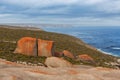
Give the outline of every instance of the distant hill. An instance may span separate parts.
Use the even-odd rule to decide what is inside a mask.
[[[55,52],[62,52],[63,50],[67,50],[71,52],[76,56],[82,54],[87,54],[92,57],[95,61],[95,65],[94,63],[88,65],[100,66],[111,67],[113,66],[107,64],[110,64],[112,62],[116,62],[117,58],[111,55],[105,54],[101,53],[103,52],[97,51],[97,49],[89,45],[88,45],[81,40],[75,37],[68,35],[55,33],[51,32],[47,32],[42,30],[41,29],[37,30],[39,28],[33,28],[35,27],[31,28],[23,27],[10,26],[6,26],[2,25],[1,27],[0,25],[0,58],[4,58],[9,60],[12,61],[22,60],[25,61],[31,61],[27,59],[26,60],[26,57],[23,58],[20,58],[24,56],[23,55],[19,55],[17,56],[12,52],[14,51],[16,47],[16,43],[20,38],[28,36],[29,37],[39,38],[42,39],[47,40],[51,40],[55,42]],[[72,63],[79,64],[85,64],[87,63],[77,62],[73,60],[67,59],[68,60],[72,62]],[[37,59],[35,58],[32,57],[33,58],[31,59],[33,62],[37,62],[32,60],[35,60],[41,61],[39,60],[39,56]],[[31,57],[28,57],[27,58],[31,58]]]
[[[18,26],[20,25],[16,26],[10,26],[4,25],[0,25],[0,28],[4,28],[15,29],[19,29],[30,30],[37,31],[42,30],[42,29],[35,27],[23,26]]]

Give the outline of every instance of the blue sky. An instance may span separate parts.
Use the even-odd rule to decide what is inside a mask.
[[[0,23],[48,23],[71,24],[78,24],[84,26],[82,25],[89,26],[94,26],[98,25],[103,26],[120,26],[120,0],[0,0]]]

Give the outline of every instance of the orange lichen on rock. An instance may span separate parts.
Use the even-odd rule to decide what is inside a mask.
[[[77,57],[81,60],[86,61],[94,61],[92,57],[86,54],[82,54],[84,55],[80,55]]]
[[[36,39],[34,38],[28,37],[24,37],[22,38],[18,41],[16,51],[15,49],[14,53],[19,53],[27,55],[32,55],[30,56],[34,55],[34,51],[35,43]]]
[[[80,73],[76,71],[71,69],[72,70],[68,70],[67,72],[72,75],[75,75]]]
[[[12,78],[12,80],[17,80],[17,77],[13,75]]]
[[[52,73],[51,73],[39,70],[26,70],[34,73],[36,73],[48,75],[57,75]]]
[[[106,71],[110,71],[114,69],[110,68],[108,68],[98,67],[95,69],[102,71],[102,70]]]
[[[49,41],[38,39],[38,56],[52,56],[53,48],[53,41]]]
[[[66,56],[73,59],[74,57],[72,53],[66,50],[63,51],[64,56]]]
[[[52,56],[53,48],[53,41],[50,41],[38,39],[30,37],[24,37],[20,39],[17,44],[17,48],[15,49],[14,53],[18,53],[30,56],[33,56],[37,54],[39,56],[44,56],[49,57],[47,56]]]
[[[17,63],[4,60],[0,59],[0,63],[3,64],[1,63],[14,66],[24,66],[21,64],[17,64]]]

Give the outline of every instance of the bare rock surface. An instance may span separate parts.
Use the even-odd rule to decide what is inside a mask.
[[[49,67],[56,67],[54,68],[61,67],[72,67],[72,64],[71,63],[67,61],[62,58],[54,57],[49,57],[45,60],[45,64]]]
[[[97,67],[93,67],[81,65],[77,65],[70,68],[65,67],[59,68],[50,68],[39,66],[26,66],[24,65],[11,62],[1,59],[0,60],[0,80],[120,80],[120,70],[111,69],[107,68]]]
[[[70,58],[74,59],[74,55],[70,52],[66,50],[63,51],[64,56],[66,56]]]
[[[81,54],[83,55],[78,55],[78,60],[85,61],[95,62],[94,61],[94,59],[90,56],[86,54]]]

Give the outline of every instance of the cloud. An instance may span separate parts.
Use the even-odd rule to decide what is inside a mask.
[[[33,22],[37,23],[41,22],[45,23],[68,23],[84,25],[104,25],[106,24],[107,25],[112,23],[112,21],[114,25],[120,25],[120,23],[117,23],[120,21],[119,16],[120,18],[120,1],[118,0],[1,0],[0,3],[0,22]]]
[[[1,3],[8,4],[21,6],[28,7],[36,8],[37,7],[43,7],[57,5],[68,5],[76,3],[78,0],[28,0],[30,1],[26,0],[1,0]]]
[[[118,26],[120,25],[119,20],[120,22],[120,18],[119,16],[117,17],[107,18],[103,18],[89,17],[85,17],[71,18],[55,17],[49,16],[48,18],[47,16],[45,17],[46,16],[40,17],[28,17],[27,15],[25,16],[26,15],[14,14],[7,14],[5,15],[0,15],[2,16],[3,16],[0,20],[1,23],[43,23],[54,24],[52,23],[59,24],[73,24],[71,25],[75,24],[73,25],[86,26]]]
[[[0,18],[3,18],[11,16],[11,14],[0,14]]]
[[[26,0],[1,0],[2,3],[12,4],[16,5],[27,6],[32,6],[33,8],[33,4],[35,6],[43,6],[56,5],[66,5],[79,4],[79,5],[83,4],[87,5],[100,3],[105,1],[109,1],[107,0],[28,0],[30,1]]]
[[[100,6],[97,6],[97,8],[99,11],[103,11],[109,13],[118,13],[119,12],[120,14],[120,7],[119,3],[120,5],[120,0],[109,0],[111,1],[107,0],[105,3],[101,3],[102,6],[98,5]]]
[[[0,10],[5,10],[7,8],[4,6],[0,6]]]
[[[37,9],[39,8],[34,9],[30,9],[32,8],[22,11],[22,13],[29,14],[36,14],[37,15],[38,13],[38,17],[41,13],[42,14],[46,15],[47,13],[47,15],[54,14],[54,15],[59,14],[67,14],[69,11],[68,12],[69,8],[67,7],[57,7],[53,8],[52,6],[52,8],[48,7],[50,8],[45,8]],[[42,16],[43,16],[44,15],[42,15]]]
[[[102,3],[107,0],[78,0],[77,4],[82,5],[95,5],[101,3]],[[78,4],[78,2],[79,2],[79,3]]]
[[[14,6],[17,6],[17,8],[20,7],[22,7],[26,9],[26,8],[29,9],[34,9],[32,10],[37,9],[39,9],[47,7],[56,6],[63,6],[67,7],[65,6],[69,7],[69,9],[75,6],[79,7],[83,7],[84,10],[84,7],[88,6],[88,8],[90,8],[94,10],[95,11],[100,11],[109,13],[113,13],[120,12],[120,1],[118,0],[28,0],[30,1],[26,0],[1,0],[0,3],[3,4]]]

